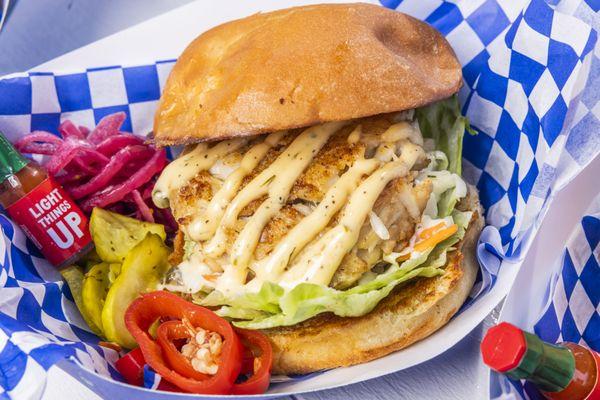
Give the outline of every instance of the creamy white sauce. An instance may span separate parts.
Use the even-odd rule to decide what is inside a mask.
[[[227,230],[232,229],[237,221],[240,212],[251,202],[268,194],[271,187],[278,186],[271,184],[277,179],[278,184],[284,181],[290,181],[292,177],[297,177],[312,160],[312,159],[332,134],[341,127],[343,123],[330,123],[310,128],[301,133],[276,160],[249,183],[235,196],[227,207],[220,225],[213,237],[204,248],[205,252],[210,256],[219,256],[225,252],[227,243]],[[301,165],[302,170],[290,168],[289,162],[296,160],[295,166]],[[298,160],[301,152],[303,152],[302,160]]]
[[[273,133],[247,151],[236,169],[224,171],[217,161],[247,143],[243,138],[222,142],[212,147],[202,144],[167,167],[157,182],[152,198],[163,206],[168,203],[168,196],[204,169],[221,173],[221,184],[208,204],[204,204],[187,228],[188,237],[197,242],[199,254],[180,264],[179,268],[186,291],[195,291],[212,287],[224,293],[258,290],[263,282],[270,281],[289,287],[304,282],[328,285],[343,258],[356,244],[362,227],[369,216],[375,232],[382,240],[391,236],[380,218],[372,211],[375,203],[388,183],[409,173],[416,161],[423,155],[421,134],[411,125],[403,121],[393,125],[381,135],[381,144],[377,149],[373,158],[356,160],[351,167],[340,176],[335,176],[322,201],[314,207],[299,205],[295,207],[305,216],[276,245],[269,255],[259,261],[253,259],[254,253],[265,227],[286,203],[293,186],[331,136],[348,122],[332,122],[308,128],[298,135],[274,161],[240,190],[243,180],[254,171],[272,147],[279,143],[285,132]],[[407,185],[406,191],[401,194],[401,200],[413,217],[420,212],[417,202]],[[240,214],[247,205],[262,198],[261,204],[250,217],[241,218]],[[361,141],[362,132],[359,124],[348,137],[349,144]],[[220,276],[215,280],[214,260],[218,260]],[[256,276],[246,285],[249,269]],[[232,231],[239,231],[234,241],[230,241]],[[332,228],[326,228],[335,217],[337,222]]]
[[[383,162],[388,162],[394,160],[396,157],[395,151],[396,152],[395,144],[391,143],[383,143],[377,147],[374,157],[379,160]]]
[[[403,121],[390,126],[381,136],[381,139],[385,142],[397,143],[397,142],[408,139],[413,143],[422,146],[423,144],[423,139],[418,126],[405,121]]]
[[[293,287],[300,283],[305,282],[328,285],[332,277],[343,258],[352,248],[358,240],[361,227],[377,199],[387,184],[392,180],[406,175],[423,152],[421,148],[409,142],[404,142],[401,146],[401,154],[398,160],[389,163],[378,169],[361,183],[353,192],[343,210],[338,224],[327,232],[318,240],[307,248],[299,258],[282,277],[279,283],[285,287]]]
[[[267,194],[267,197],[246,223],[231,247],[230,256],[230,264],[224,268],[224,273],[219,279],[217,286],[220,291],[227,292],[238,288],[246,283],[247,269],[264,228],[286,203],[289,194],[295,182],[329,138],[333,134],[343,126],[344,122],[333,122],[308,128],[300,134],[276,160],[245,186],[231,202],[215,235],[205,248],[206,252],[211,256],[223,254],[227,246],[227,230],[233,227],[239,214],[248,203]]]
[[[271,148],[278,143],[281,138],[285,133],[284,131],[271,134],[262,142],[250,148],[243,158],[238,168],[226,177],[221,188],[214,195],[207,207],[205,212],[197,214],[188,227],[188,234],[192,240],[199,241],[204,241],[209,239],[215,232],[225,212],[227,206],[238,190],[244,178],[253,171]]]
[[[184,261],[177,266],[180,274],[181,280],[180,284],[169,284],[161,285],[157,290],[165,289],[172,291],[184,293],[196,293],[201,290],[214,287],[213,283],[205,279],[204,277],[213,273],[210,267],[194,258]]]
[[[193,150],[170,163],[163,170],[154,187],[152,195],[156,207],[165,208],[169,206],[169,197],[173,191],[177,190],[183,186],[193,178],[201,171],[209,169],[217,160],[238,149],[247,142],[247,139],[237,139],[227,140],[219,143],[210,148],[204,143],[198,144]]]
[[[294,256],[300,253],[308,243],[312,240],[328,225],[330,221],[344,205],[348,197],[357,187],[363,176],[373,171],[380,164],[374,159],[358,159],[340,178],[326,194],[315,210],[295,226],[277,245],[268,257],[257,264],[254,268],[256,278],[249,285],[253,288],[258,288],[263,281],[278,281],[281,274],[286,266],[293,260]]]

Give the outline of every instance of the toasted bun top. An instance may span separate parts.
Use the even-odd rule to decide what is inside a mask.
[[[160,145],[180,144],[245,136],[339,120],[345,120],[414,108],[448,97],[458,90],[462,83],[461,68],[451,47],[441,34],[428,25],[409,16],[375,5],[355,4],[327,4],[292,8],[268,13],[261,13],[215,27],[201,35],[188,46],[175,65],[168,79],[155,117],[154,132],[156,143]]]

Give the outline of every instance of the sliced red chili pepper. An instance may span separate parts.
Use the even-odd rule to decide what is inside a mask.
[[[264,393],[269,386],[272,361],[272,349],[268,338],[260,332],[235,328],[235,331],[242,340],[244,346],[240,374],[253,374],[246,382],[233,385],[231,393],[244,395]],[[196,379],[206,379],[210,376],[196,371],[189,360],[175,346],[174,341],[182,339],[193,339],[193,334],[185,323],[175,320],[162,323],[157,330],[157,340],[163,350],[165,356],[173,369],[184,376]],[[254,356],[255,351],[259,356]]]
[[[128,329],[139,345],[147,364],[157,373],[170,382],[187,392],[202,394],[224,394],[229,393],[235,380],[239,374],[241,366],[241,346],[238,337],[229,323],[208,309],[191,303],[173,294],[163,291],[156,291],[141,296],[132,302],[125,314],[125,322]],[[223,339],[223,346],[219,361],[219,367],[216,374],[205,380],[197,380],[183,375],[174,370],[166,360],[160,345],[149,335],[148,328],[160,317],[166,317],[182,320],[187,318],[194,327],[199,327],[219,334]]]
[[[242,362],[240,374],[245,375],[247,375],[253,373],[254,369],[254,363],[255,357],[252,351],[248,347],[244,347],[243,349],[242,356]]]
[[[235,332],[238,334],[246,348],[254,354],[254,350],[260,353],[253,360],[252,376],[247,380],[239,384],[234,384],[230,394],[245,395],[265,393],[269,386],[273,356],[271,344],[269,340],[265,335],[258,331],[235,328]]]
[[[146,362],[140,348],[138,347],[116,361],[115,365],[120,374],[124,377],[127,383],[140,387],[145,386],[144,382],[146,370]],[[159,390],[177,392],[181,392],[181,389],[165,380],[161,378],[160,382],[157,388]]]
[[[181,389],[178,387],[169,382],[164,379],[161,379],[161,381],[158,386],[157,389],[159,390],[173,392],[177,392],[181,393]]]
[[[140,348],[138,347],[117,360],[115,364],[117,370],[130,385],[143,386],[143,368],[146,363],[144,357]]]
[[[188,327],[181,321],[174,320],[162,323],[157,330],[157,341],[161,347],[165,357],[173,369],[180,374],[189,378],[200,380],[208,379],[211,376],[199,372],[194,369],[190,361],[178,350],[173,341],[181,339],[191,339],[192,335]]]

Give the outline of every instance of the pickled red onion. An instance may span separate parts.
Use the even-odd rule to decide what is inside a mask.
[[[178,228],[169,210],[159,210],[152,204],[151,193],[157,175],[167,162],[165,150],[156,150],[152,145],[144,143],[144,139],[129,133],[119,131],[126,118],[126,114],[121,112],[104,117],[93,130],[81,126],[77,126],[67,119],[57,127],[61,137],[46,131],[35,131],[19,140],[14,146],[23,153],[47,155],[44,165],[49,172],[77,201],[88,214],[94,206],[106,207],[114,211],[149,221],[155,221],[165,224],[168,232],[173,232]]]
[[[80,170],[88,175],[94,175],[98,173],[99,172],[99,168],[89,164],[88,163],[87,161],[82,159],[82,156],[78,156],[73,158],[73,162]]]
[[[108,163],[109,159],[95,150],[85,141],[73,138],[64,140],[62,144],[57,149],[54,155],[45,165],[46,168],[51,175],[55,175],[69,163],[74,158],[79,155],[85,155],[87,159],[87,164],[96,162],[104,165]]]
[[[155,184],[149,184],[151,185],[146,185],[141,192],[142,197],[144,200],[149,199],[151,198],[154,185]]]
[[[85,212],[91,212],[94,207],[105,207],[119,201],[133,190],[141,186],[164,168],[167,162],[165,149],[159,149],[154,154],[142,168],[138,170],[125,181],[114,185],[109,186],[85,200],[80,205]]]
[[[178,230],[178,226],[177,222],[171,213],[169,209],[158,208],[154,208],[160,218],[161,223],[165,226],[168,232],[175,232]]]
[[[126,114],[123,112],[117,112],[117,113],[106,116],[102,118],[94,130],[87,136],[87,140],[93,144],[97,144],[101,142],[105,139],[111,136],[119,134],[119,130],[126,118]]]
[[[148,147],[140,145],[135,146],[128,146],[122,149],[114,155],[98,175],[95,176],[86,183],[80,186],[74,187],[70,192],[71,196],[76,200],[103,189],[111,180],[127,163],[134,159],[147,158],[154,153],[154,150]]]
[[[73,124],[70,120],[66,120],[60,124],[58,128],[59,133],[61,134],[64,139],[68,139],[70,137],[77,139],[85,139],[85,136],[78,127]]]
[[[62,143],[62,139],[55,135],[49,132],[41,131],[34,131],[19,140],[16,144],[17,148],[21,145],[33,142],[45,142],[54,144],[59,145]]]
[[[52,155],[56,152],[57,146],[53,144],[49,143],[39,143],[31,142],[33,143],[24,144],[19,146],[18,150],[23,153],[33,154]]]
[[[39,154],[50,155],[54,153],[59,145],[62,143],[62,139],[48,132],[39,131],[35,131],[20,139],[15,145],[15,146],[20,152],[32,154]]]
[[[142,218],[143,219],[150,222],[154,222],[154,218],[151,210],[147,205],[138,190],[132,190],[131,195],[138,208]]]
[[[87,137],[90,132],[90,128],[89,130],[88,128],[84,126],[80,126],[78,127],[81,133],[86,137]]]
[[[70,185],[75,184],[79,181],[87,177],[87,175],[83,174],[79,171],[75,170],[70,170],[72,171],[66,171],[60,175],[55,177],[58,183],[59,183],[64,186],[69,184]]]
[[[98,144],[95,149],[100,153],[106,156],[110,156],[116,153],[121,149],[127,146],[132,145],[139,144],[143,144],[143,140],[140,138],[134,135],[126,133],[122,133],[122,134],[114,136],[109,137]]]

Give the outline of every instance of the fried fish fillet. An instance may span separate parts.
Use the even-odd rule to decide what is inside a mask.
[[[382,143],[381,134],[397,121],[398,115],[380,115],[354,121],[333,135],[295,182],[285,204],[265,227],[253,255],[254,259],[258,261],[269,255],[278,242],[297,224],[318,205],[327,191],[346,170],[358,159],[376,156],[375,151]],[[382,255],[404,248],[419,220],[431,192],[431,183],[427,180],[416,182],[417,173],[413,172],[389,183],[377,200],[372,211],[384,225],[390,238],[382,238],[375,230],[369,217],[364,221],[357,243],[342,261],[332,279],[330,286],[341,289],[352,286],[366,272],[370,270],[382,259]],[[214,194],[221,186],[226,176],[238,167],[243,156],[253,143],[251,142],[225,157],[209,170],[200,172],[197,176],[171,196],[171,207],[175,217],[183,230],[198,213],[202,213]],[[278,145],[271,148],[263,160],[244,180],[239,191],[277,158],[300,131],[290,131]],[[232,243],[244,224],[246,218],[252,216],[263,199],[258,199],[247,205],[241,213],[236,229],[228,231],[228,238]],[[359,127],[361,133],[358,140],[349,140],[349,135]],[[329,223],[330,228],[338,223],[335,216]],[[425,165],[427,159],[421,159],[417,168]],[[177,257],[172,257],[174,264],[182,260]]]

